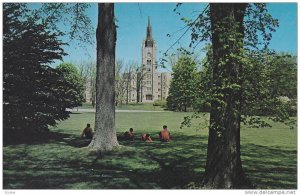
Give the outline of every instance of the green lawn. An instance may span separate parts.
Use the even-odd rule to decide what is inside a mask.
[[[52,133],[40,140],[28,144],[20,143],[3,146],[3,189],[104,189],[131,188],[135,189],[172,188],[186,188],[194,182],[200,181],[203,175],[206,157],[207,135],[207,128],[202,127],[199,131],[196,125],[188,128],[178,129],[186,113],[161,112],[163,113],[116,113],[116,124],[118,135],[133,126],[138,138],[141,133],[150,133],[156,142],[150,143],[145,143],[137,139],[133,141],[120,141],[121,147],[115,151],[104,154],[100,156],[86,148],[87,143],[82,142],[79,136],[86,123],[94,124],[94,113],[86,113],[72,114],[70,119],[60,123],[57,127],[51,129]],[[297,129],[291,130],[280,124],[274,124],[273,128],[253,129],[242,127],[241,134],[241,147],[243,166],[248,177],[256,188],[287,189],[297,189]],[[157,142],[158,134],[164,124],[168,125],[174,140],[168,143]],[[205,116],[198,120],[204,121],[209,117]]]

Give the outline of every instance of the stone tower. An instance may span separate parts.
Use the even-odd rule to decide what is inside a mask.
[[[150,19],[148,16],[148,22],[146,30],[146,37],[142,43],[142,68],[141,66],[142,71],[131,75],[130,82],[131,90],[129,94],[129,102],[140,102],[138,103],[145,102],[143,103],[149,102],[153,102],[157,100],[166,100],[169,91],[169,87],[171,79],[171,73],[165,72],[160,72],[157,70],[156,51],[156,43],[153,37],[152,32],[152,28],[150,23]]]
[[[141,68],[142,72],[138,71],[133,73],[125,79],[129,84],[129,92],[125,94],[125,98],[128,102],[132,103],[153,102],[157,100],[162,100],[162,101],[166,100],[169,92],[169,88],[172,77],[170,72],[159,72],[157,68],[156,49],[156,43],[153,37],[152,32],[152,28],[150,23],[150,19],[148,16],[148,22],[146,30],[146,37],[142,43],[142,66]],[[91,102],[92,98],[92,93],[89,82],[86,82],[86,89],[85,93],[87,102]]]
[[[141,96],[142,100],[142,102],[152,102],[156,99],[155,96],[156,92],[155,89],[157,89],[157,79],[157,71],[156,50],[156,44],[154,38],[153,40],[152,32],[152,28],[150,22],[150,18],[148,15],[148,23],[146,33],[146,37],[143,42],[142,45],[142,56],[143,76],[143,80],[141,92],[142,92]]]

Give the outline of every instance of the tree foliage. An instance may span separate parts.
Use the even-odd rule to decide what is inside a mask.
[[[268,59],[269,76],[271,79],[270,87],[271,91],[271,95],[277,97],[282,96],[286,96],[290,98],[291,99],[296,99],[297,97],[297,57],[289,54],[283,53],[276,53],[273,55],[271,55],[269,61]]]
[[[209,133],[206,166],[203,180],[203,184],[209,187],[216,188],[235,188],[243,186],[247,183],[242,167],[240,155],[240,132],[241,110],[241,88],[242,80],[240,76],[242,72],[243,56],[243,43],[244,35],[243,22],[245,14],[246,4],[242,3],[232,4],[225,4],[211,3],[209,7],[210,11],[212,46],[212,74],[211,101]]]
[[[83,43],[93,44],[94,42],[95,30],[91,23],[91,19],[87,16],[86,12],[92,5],[88,3],[42,3],[40,7],[32,11],[34,11],[33,15],[39,19],[40,19],[43,24],[48,26],[52,31],[58,32],[71,40],[76,40],[79,45],[83,46]]]
[[[279,24],[277,20],[268,13],[266,5],[261,3],[245,4],[228,4],[210,3],[198,16],[195,20],[184,18],[182,19],[191,31],[191,42],[190,47],[196,47],[201,41],[211,41],[212,45],[211,52],[208,52],[206,66],[200,74],[200,90],[205,95],[199,96],[200,101],[195,101],[199,104],[208,103],[210,106],[210,118],[208,147],[206,167],[203,182],[207,187],[218,188],[234,188],[244,186],[247,182],[242,168],[240,156],[240,128],[241,122],[245,122],[251,125],[256,124],[260,126],[268,126],[261,118],[256,116],[261,110],[265,113],[267,109],[271,112],[273,119],[282,122],[288,120],[284,107],[287,105],[279,95],[279,90],[270,82],[274,77],[271,72],[276,73],[275,69],[264,61],[267,58],[261,58],[265,52],[272,37],[272,33]],[[179,5],[174,9],[177,10]]]
[[[55,69],[57,69],[64,79],[64,82],[61,84],[64,84],[64,89],[65,95],[64,93],[66,107],[74,107],[82,105],[82,102],[84,102],[84,92],[83,79],[79,73],[75,65],[74,65],[70,63],[62,63]]]
[[[243,65],[243,69],[240,74],[242,93],[242,121],[251,126],[255,127],[264,127],[270,125],[262,121],[261,116],[269,116],[271,119],[289,124],[294,122],[289,116],[295,115],[295,107],[296,87],[296,68],[295,57],[284,54],[277,54],[267,49],[267,47],[272,37],[272,34],[279,25],[279,21],[275,19],[268,13],[267,4],[259,3],[246,4],[245,15],[242,26],[244,35],[243,44],[243,51],[240,57]],[[206,48],[207,55],[203,63],[203,67],[200,73],[200,81],[198,98],[194,102],[194,106],[198,112],[203,111],[209,111],[211,100],[214,99],[212,71],[213,57],[211,48]],[[191,43],[190,47],[196,47],[200,42],[207,41],[211,41],[212,37],[211,30],[211,22],[209,4],[196,19],[190,19],[183,17],[182,19],[191,31]],[[292,100],[287,103],[282,103],[280,96],[285,96]],[[235,56],[231,53],[225,61]],[[191,120],[189,116],[183,124],[188,124],[187,120]],[[251,124],[245,119],[250,116]],[[232,41],[235,39],[233,35],[229,35]],[[229,46],[225,44],[221,47],[225,48]],[[175,11],[182,5],[178,4]]]
[[[243,91],[242,95],[243,99],[242,110],[243,116],[242,120],[246,125],[254,127],[265,127],[271,125],[262,120],[262,116],[268,116],[268,118],[276,122],[282,122],[293,127],[294,120],[289,117],[296,115],[295,101],[293,101],[297,94],[296,86],[297,84],[296,74],[297,70],[295,57],[283,54],[269,53],[262,53],[252,52],[247,54],[246,66],[244,66],[243,79],[244,81],[242,87]],[[283,96],[287,98],[287,101],[282,101]]]
[[[25,4],[11,3],[5,3],[3,6],[3,85],[4,132],[5,136],[13,134],[14,138],[18,132],[23,135],[31,134],[28,132],[43,131],[48,129],[48,125],[55,125],[57,120],[65,120],[69,115],[65,108],[70,108],[75,105],[71,100],[70,94],[65,93],[71,88],[65,88],[72,83],[66,80],[63,73],[49,66],[49,64],[55,60],[61,60],[62,56],[66,55],[61,47],[65,44],[57,38],[61,34],[50,31],[46,25],[37,22],[36,18],[32,18]]]
[[[243,72],[241,73],[242,83],[242,122],[249,127],[270,127],[270,125],[263,120],[262,116],[266,116],[273,121],[283,122],[293,128],[293,121],[290,117],[296,115],[297,79],[297,68],[296,57],[291,55],[282,53],[249,51],[244,53],[244,58]],[[193,106],[199,112],[205,112],[210,111],[210,105],[212,97],[212,85],[213,81],[212,74],[212,53],[211,46],[209,45],[203,50],[206,52],[206,56],[202,62],[202,67],[200,71],[199,92]],[[183,124],[189,124],[191,117],[187,117]],[[281,100],[285,97],[286,101]]]
[[[266,3],[250,3],[246,4],[245,17],[243,21],[244,35],[244,45],[245,49],[249,50],[253,49],[261,51],[265,50],[269,44],[272,37],[272,34],[279,25],[279,21],[271,16],[268,12]],[[190,18],[182,17],[181,19],[186,25],[187,29],[184,33],[191,32],[191,41],[189,46],[195,48],[202,42],[206,41],[211,42],[212,36],[211,16],[210,18],[211,11],[210,9],[210,4],[208,4],[196,18]],[[179,7],[183,5],[182,3],[178,3],[173,11],[180,15]]]
[[[186,112],[188,107],[191,107],[196,96],[197,92],[197,84],[198,76],[196,67],[196,63],[192,59],[190,56],[183,54],[179,59],[176,64],[172,67],[173,72],[172,75],[172,80],[170,85],[169,94],[167,98],[167,106],[169,110],[178,111],[184,111]]]

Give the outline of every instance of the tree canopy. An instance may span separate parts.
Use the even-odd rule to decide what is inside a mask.
[[[25,4],[11,3],[4,3],[3,8],[3,65],[3,92],[4,96],[3,100],[4,120],[4,135],[7,139],[11,138],[15,139],[16,134],[27,135],[33,132],[39,132],[47,130],[49,125],[55,125],[58,120],[63,120],[69,117],[69,112],[65,110],[74,106],[78,103],[71,102],[73,98],[71,94],[67,94],[66,91],[70,90],[74,83],[64,77],[64,73],[57,69],[50,67],[49,64],[55,60],[61,60],[65,54],[62,47],[65,44],[57,38],[60,34],[49,30],[46,25],[31,17]]]
[[[196,48],[199,42],[208,41],[211,43],[211,48],[208,48],[205,65],[200,73],[199,95],[194,103],[199,113],[205,104],[210,106],[210,118],[208,147],[206,169],[203,182],[207,187],[218,188],[234,188],[243,186],[248,183],[242,168],[240,157],[240,128],[241,122],[251,125],[263,127],[268,125],[261,117],[261,115],[268,115],[272,119],[276,121],[285,122],[289,120],[288,106],[291,106],[287,102],[288,97],[284,98],[282,94],[293,96],[294,91],[295,74],[293,66],[287,65],[288,59],[273,54],[266,49],[272,37],[272,33],[279,24],[268,12],[266,4],[260,3],[235,3],[229,4],[215,3],[211,3],[194,19],[182,18],[191,32],[191,42],[190,47]],[[293,80],[289,82],[285,75],[292,74]],[[288,94],[284,89],[289,84],[289,89],[293,88]],[[186,116],[185,125],[190,118]],[[181,4],[177,4],[176,10]],[[275,77],[279,78],[276,83]]]
[[[64,83],[61,84],[65,84],[64,89],[65,94],[62,96],[65,97],[66,106],[71,108],[74,107],[79,106],[85,101],[84,96],[83,78],[82,78],[77,69],[76,66],[70,63],[61,63],[56,69],[58,70],[64,79]]]
[[[190,56],[183,54],[178,60],[176,64],[172,67],[173,72],[172,75],[172,80],[170,85],[169,94],[167,98],[167,106],[169,110],[178,111],[187,111],[187,108],[191,107],[198,91],[197,90],[198,76],[196,66],[196,64]]]

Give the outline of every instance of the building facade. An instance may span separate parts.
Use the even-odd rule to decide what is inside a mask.
[[[130,103],[153,102],[159,100],[166,100],[167,96],[168,96],[171,79],[171,73],[167,72],[159,72],[158,70],[156,54],[156,43],[152,35],[152,28],[150,23],[150,19],[148,16],[148,24],[146,30],[146,38],[143,40],[141,49],[142,51],[141,67],[140,67],[139,71],[124,74],[123,81],[125,84],[123,85],[125,93],[124,92],[123,97],[121,103]],[[95,99],[92,92],[91,82],[87,80],[85,88],[85,92],[86,102],[91,102]]]
[[[136,87],[132,92],[131,102],[136,102],[138,97],[140,102],[153,102],[157,100],[165,100],[167,97],[169,92],[169,88],[171,80],[171,73],[167,72],[158,72],[158,65],[156,55],[156,43],[152,35],[152,28],[150,23],[150,19],[148,16],[148,23],[146,31],[146,37],[142,43],[142,64],[141,71],[140,75],[135,75],[136,78],[141,77],[141,81],[140,85],[134,85],[137,84],[133,81],[132,86],[140,87],[139,94],[137,94]]]

